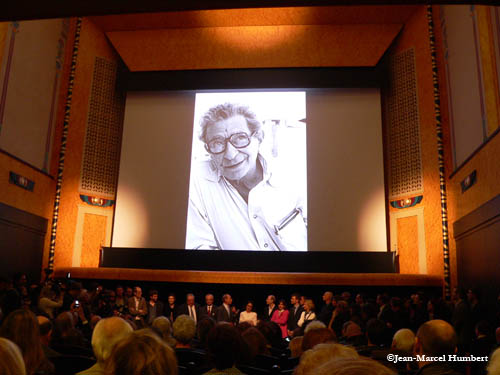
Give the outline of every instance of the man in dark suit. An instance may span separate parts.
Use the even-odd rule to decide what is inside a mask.
[[[304,310],[299,301],[300,301],[301,296],[297,293],[292,294],[290,302],[291,304],[289,311],[289,316],[287,324],[288,335],[293,337],[293,332],[298,326],[297,324],[299,320],[301,315]]]
[[[180,315],[184,314],[189,316],[195,321],[196,325],[201,318],[202,314],[199,304],[195,303],[195,297],[192,293],[188,293],[186,297],[186,303],[179,306],[178,313]]]
[[[151,325],[155,318],[163,315],[164,313],[164,307],[162,302],[158,301],[158,291],[156,290],[150,290],[149,293],[149,300],[147,304],[147,308],[148,312],[146,319],[148,324]]]
[[[224,322],[233,323],[234,321],[234,313],[231,308],[232,301],[232,297],[228,294],[223,294],[225,295],[221,298],[223,302],[221,306],[217,308],[215,317],[217,322]]]
[[[329,291],[328,291],[324,293],[322,298],[325,304],[322,308],[320,312],[317,317],[317,319],[321,321],[327,326],[328,326],[331,319],[334,308],[332,301],[333,299],[333,293]]]
[[[211,294],[206,294],[205,299],[206,305],[201,308],[201,314],[205,317],[209,317],[215,319],[216,317],[216,309],[218,308],[214,303],[214,296]]]
[[[266,299],[266,301],[267,307],[265,308],[263,313],[261,317],[261,320],[266,321],[270,321],[274,313],[278,308],[275,302],[276,302],[276,297],[273,295],[269,295]]]

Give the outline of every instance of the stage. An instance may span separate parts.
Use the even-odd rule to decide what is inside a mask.
[[[315,273],[293,272],[248,272],[214,271],[175,270],[157,269],[109,268],[90,268],[63,267],[55,269],[54,278],[66,278],[69,272],[72,279],[119,280],[174,283],[230,284],[281,285],[319,285],[346,286],[417,287],[433,287],[442,288],[443,280],[441,276],[389,273]]]

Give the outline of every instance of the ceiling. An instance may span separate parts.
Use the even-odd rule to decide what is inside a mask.
[[[414,5],[394,6],[345,6],[260,8],[197,10],[191,11],[98,16],[88,17],[106,36],[131,71],[199,70],[208,69],[299,67],[371,67],[376,65],[403,26],[420,6]]]

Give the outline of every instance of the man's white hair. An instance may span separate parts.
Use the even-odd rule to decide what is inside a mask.
[[[392,344],[393,349],[408,353],[412,353],[414,348],[415,340],[415,334],[410,329],[404,328],[399,330],[394,334]]]
[[[101,319],[96,325],[93,332],[91,342],[94,353],[98,362],[105,362],[110,357],[113,347],[120,341],[133,332],[132,328],[124,319],[117,317],[111,317],[109,318]]]
[[[487,368],[487,374],[490,375],[500,375],[500,348],[497,348],[492,354],[490,357],[489,362]]]
[[[318,320],[314,320],[307,325],[304,331],[304,335],[305,334],[310,331],[323,328],[326,328],[326,325],[322,322]]]

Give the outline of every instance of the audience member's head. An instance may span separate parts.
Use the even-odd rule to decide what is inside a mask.
[[[378,319],[371,319],[367,322],[366,329],[366,334],[369,345],[373,345],[380,346],[384,344],[385,335],[385,331],[386,327],[384,322]]]
[[[173,335],[178,342],[182,345],[189,345],[191,341],[194,337],[196,333],[196,324],[192,318],[187,315],[179,315],[176,319],[173,324]]]
[[[6,317],[0,329],[0,337],[3,337],[15,343],[21,351],[25,365],[27,375],[28,374],[32,374],[41,366],[45,359],[40,339],[38,324],[36,317],[30,310],[15,310]]]
[[[155,318],[151,326],[151,329],[158,334],[161,339],[171,347],[175,348],[177,342],[172,335],[172,325],[169,319],[163,316],[158,316],[160,317]]]
[[[236,328],[229,324],[225,323],[217,324],[208,334],[207,342],[208,352],[217,370],[224,370],[233,367],[240,357],[243,347],[243,343],[240,335]]]
[[[240,333],[242,333],[248,329],[254,326],[253,325],[253,324],[247,321],[245,321],[238,324],[237,328]]]
[[[94,354],[98,362],[104,363],[110,357],[113,347],[119,342],[124,339],[133,332],[131,326],[124,320],[118,317],[111,317],[109,318],[101,319],[96,325],[92,334],[92,338],[91,342]]]
[[[326,328],[326,326],[322,321],[316,320],[315,321],[311,321],[306,327],[304,331],[304,334],[312,330]]]
[[[266,304],[269,305],[274,305],[276,301],[276,297],[273,295],[269,295],[266,299]]]
[[[454,354],[456,350],[457,340],[455,332],[452,326],[448,323],[442,320],[431,320],[421,325],[417,332],[417,336],[415,344],[415,353],[420,355],[435,356]],[[419,362],[419,367],[423,363]]]
[[[22,354],[18,346],[13,342],[9,340],[4,338],[0,338],[0,374],[5,375],[25,375],[26,373],[25,366]]]
[[[340,358],[345,358],[351,360],[356,360],[359,356],[355,349],[340,344],[332,343],[324,343],[317,345],[313,348],[304,352],[301,357],[300,362],[294,373],[296,375],[315,375],[318,368],[330,360]]]
[[[334,342],[336,338],[334,332],[327,328],[318,328],[320,329],[309,330],[304,336],[302,343],[302,348],[303,352],[313,348],[317,345],[323,343]]]
[[[107,363],[107,369],[110,374],[131,375],[156,375],[160,374],[165,375],[177,375],[178,371],[176,358],[173,350],[152,332],[146,328],[133,332],[116,344]]]
[[[152,301],[156,302],[158,299],[158,291],[156,290],[150,290],[149,293],[149,297],[150,301]]]
[[[275,347],[281,344],[282,339],[282,335],[281,330],[278,324],[274,322],[270,321],[259,321],[256,328],[262,333],[270,345]]]
[[[304,308],[307,312],[310,311],[314,311],[315,309],[315,307],[314,302],[310,299],[306,299],[304,302]]]
[[[63,336],[72,329],[74,328],[74,318],[70,311],[66,311],[61,313],[56,317],[56,318],[54,322],[54,328],[58,336]]]
[[[316,369],[315,375],[395,375],[395,372],[394,372],[380,363],[372,359],[364,357],[357,358],[340,358],[331,360],[325,363]]]
[[[51,339],[52,329],[52,324],[50,320],[47,317],[43,316],[37,316],[37,319],[39,328],[40,336],[41,343],[47,346],[49,345]]]
[[[209,306],[213,305],[214,301],[214,295],[212,294],[206,294],[205,299],[206,305]]]
[[[392,350],[395,350],[410,354],[413,354],[415,339],[415,335],[410,329],[404,328],[399,330],[394,334],[391,347]]]
[[[301,296],[299,293],[293,293],[291,296],[290,302],[292,306],[294,306],[299,303]]]
[[[346,339],[350,339],[355,337],[362,336],[362,331],[360,326],[356,323],[351,320],[344,323],[344,324],[342,328],[342,334]]]
[[[291,358],[296,358],[301,356],[303,352],[302,351],[302,346],[303,336],[297,336],[292,339],[289,344],[289,348],[291,353]]]
[[[500,375],[500,348],[497,348],[490,356],[487,368],[487,374],[490,375]]]
[[[244,342],[247,344],[249,352],[248,355],[250,360],[254,358],[258,355],[264,355],[269,354],[268,347],[268,341],[265,337],[261,332],[261,331],[254,327],[251,327],[242,333],[241,336]]]
[[[323,294],[322,299],[326,304],[330,304],[333,298],[333,293],[331,291],[327,291]]]
[[[476,337],[480,337],[489,336],[491,335],[491,330],[489,322],[486,320],[482,320],[478,322],[475,327],[475,331]]]
[[[197,331],[197,335],[200,342],[203,347],[206,347],[209,332],[216,326],[216,324],[215,320],[209,317],[204,317],[198,322]]]

